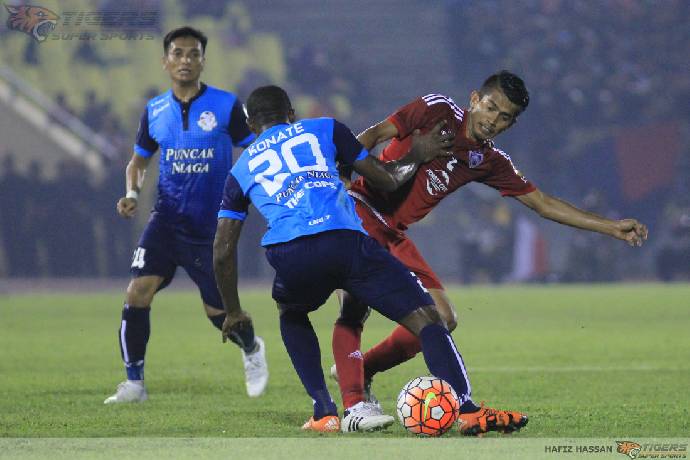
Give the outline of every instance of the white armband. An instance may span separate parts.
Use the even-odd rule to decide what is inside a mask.
[[[138,200],[139,193],[137,191],[133,190],[129,190],[126,194],[126,198],[131,198],[137,200]]]

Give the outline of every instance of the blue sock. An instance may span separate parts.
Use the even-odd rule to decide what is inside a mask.
[[[314,408],[314,419],[317,420],[327,415],[337,415],[337,409],[327,389],[321,365],[321,357],[319,343],[311,323],[306,313],[284,309],[280,317],[280,326],[282,338],[293,365],[304,387],[313,400]]]
[[[125,364],[127,376],[127,380],[144,380],[144,360],[147,344],[150,334],[150,307],[139,308],[124,304],[121,325],[118,335],[122,358]]]
[[[256,349],[257,345],[253,328],[253,324],[250,326],[230,335],[229,339],[243,349],[245,353],[251,353]],[[218,330],[222,330],[222,326],[226,316],[224,312],[223,314],[208,317],[211,322]]]
[[[463,360],[446,328],[437,324],[431,324],[422,329],[419,336],[422,345],[422,349],[427,366],[430,372],[434,375],[441,378],[449,383],[456,392],[460,400],[461,405],[468,409],[476,406],[471,401],[471,386],[467,376]],[[469,402],[471,405],[464,405]],[[475,410],[468,410],[469,413]]]

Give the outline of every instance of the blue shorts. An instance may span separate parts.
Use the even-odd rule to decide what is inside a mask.
[[[213,267],[213,242],[194,243],[187,241],[178,234],[171,225],[164,222],[153,213],[139,241],[138,246],[134,253],[130,270],[132,277],[137,277],[154,275],[164,277],[158,291],[170,285],[178,266],[183,267],[190,277],[198,287],[204,303],[215,308],[222,310],[223,306],[221,297],[216,284]]]
[[[309,312],[318,309],[328,298],[335,289],[345,289],[359,300],[393,321],[399,321],[417,308],[435,303],[414,274],[372,238],[358,231],[346,230],[336,230],[303,237],[284,243],[268,246],[266,252],[267,259],[276,271],[272,294],[274,299],[283,307]]]

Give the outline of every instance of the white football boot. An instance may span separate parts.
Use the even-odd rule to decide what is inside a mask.
[[[256,336],[255,340],[258,345],[257,349],[251,353],[246,353],[242,350],[245,372],[247,394],[251,397],[257,397],[263,394],[267,385],[269,375],[267,363],[265,355],[265,344],[261,337]]]
[[[134,381],[126,380],[118,385],[116,393],[109,397],[104,402],[104,404],[144,402],[149,398],[145,387],[142,381]]]
[[[366,401],[362,401],[344,411],[344,416],[341,423],[341,429],[343,433],[372,431],[384,429],[394,423],[394,417],[384,414],[380,406]]]

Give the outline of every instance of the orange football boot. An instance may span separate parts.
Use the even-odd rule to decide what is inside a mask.
[[[519,412],[499,410],[485,407],[482,402],[480,410],[472,413],[461,413],[458,420],[459,428],[461,433],[468,436],[479,436],[491,431],[495,431],[507,434],[518,431],[528,423],[528,416]]]
[[[328,415],[323,417],[318,420],[314,420],[313,415],[302,427],[303,430],[308,430],[327,433],[330,432],[340,432],[340,418],[336,415]]]

